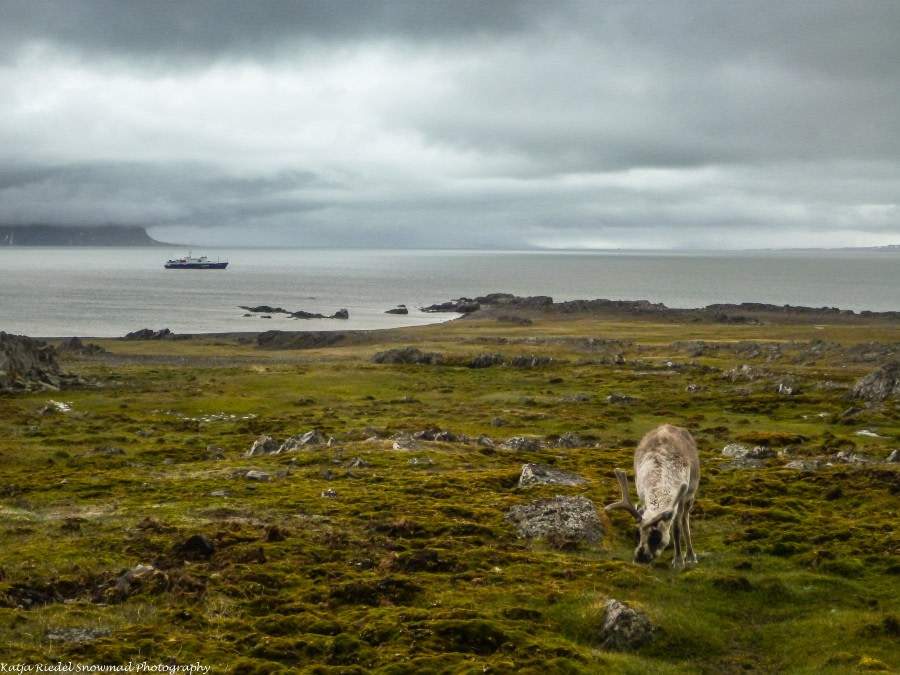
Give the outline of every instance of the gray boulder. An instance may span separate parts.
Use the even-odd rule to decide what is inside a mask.
[[[553,499],[544,499],[511,507],[504,520],[514,523],[520,537],[531,539],[537,538],[582,542],[594,545],[598,544],[605,535],[605,530],[598,516],[596,508],[592,501],[582,496],[568,497],[558,496]]]
[[[302,434],[300,434],[289,437],[275,452],[282,453],[295,451],[312,446],[320,446],[326,444],[327,440],[322,434],[317,431],[313,430]]]
[[[559,469],[543,464],[528,463],[523,466],[521,472],[518,484],[518,488],[540,485],[550,485],[573,486],[585,484],[588,480],[576,473]]]
[[[263,433],[254,443],[250,450],[245,453],[245,457],[249,457],[257,455],[277,453],[279,447],[275,439]]]
[[[884,365],[868,374],[859,380],[853,389],[849,392],[849,396],[855,399],[869,401],[882,401],[887,399],[900,397],[900,361],[894,361]]]
[[[614,599],[608,599],[605,605],[605,614],[604,621],[597,638],[598,645],[603,649],[611,651],[632,651],[651,641],[658,628],[652,625],[644,614]]]

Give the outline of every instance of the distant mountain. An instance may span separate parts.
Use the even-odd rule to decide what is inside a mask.
[[[0,246],[154,246],[167,244],[151,238],[143,227],[114,225],[92,226],[22,225],[0,225]]]

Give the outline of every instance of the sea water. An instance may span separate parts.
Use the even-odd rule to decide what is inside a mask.
[[[705,252],[472,251],[468,250],[204,249],[192,253],[229,261],[227,270],[165,270],[165,260],[189,253],[177,247],[132,248],[0,247],[0,331],[40,337],[116,337],[141,328],[187,333],[281,330],[366,330],[438,322],[456,315],[422,313],[418,308],[452,299],[502,292],[524,295],[550,295],[557,301],[580,299],[647,300],[679,308],[703,307],[710,304],[752,302],[875,311],[900,311],[900,250]],[[347,308],[350,319],[295,320],[281,314],[247,316],[243,307],[262,305],[329,315]],[[385,314],[400,304],[408,306],[409,315]]]

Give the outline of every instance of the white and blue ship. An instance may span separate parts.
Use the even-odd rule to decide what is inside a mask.
[[[168,260],[164,266],[167,269],[225,269],[229,262],[211,261],[205,256],[194,258],[190,253],[185,257]]]

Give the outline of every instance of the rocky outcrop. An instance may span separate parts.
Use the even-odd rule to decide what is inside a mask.
[[[175,336],[167,327],[157,331],[147,328],[139,330],[127,333],[124,337],[125,340],[157,340],[174,338]]]
[[[57,348],[59,352],[68,352],[80,355],[93,355],[106,352],[104,348],[98,345],[90,343],[85,345],[79,337],[71,337],[59,344]]]
[[[504,519],[515,524],[519,536],[530,539],[547,539],[558,544],[577,543],[598,544],[606,534],[592,501],[582,496],[568,497],[558,496],[554,499],[544,499],[529,503],[513,506]]]
[[[60,371],[56,359],[57,353],[55,348],[47,343],[27,337],[8,334],[0,331],[0,391],[28,391],[48,389],[58,389],[66,378]]]
[[[892,361],[873,371],[859,380],[849,394],[850,397],[860,400],[871,401],[883,401],[889,398],[900,398],[900,361]]]
[[[404,315],[408,315],[409,311],[406,305],[400,305],[395,308],[386,311],[385,314]]]
[[[437,353],[424,352],[418,348],[412,347],[404,347],[377,353],[371,359],[372,363],[385,364],[402,364],[435,365],[440,364],[444,357]]]

